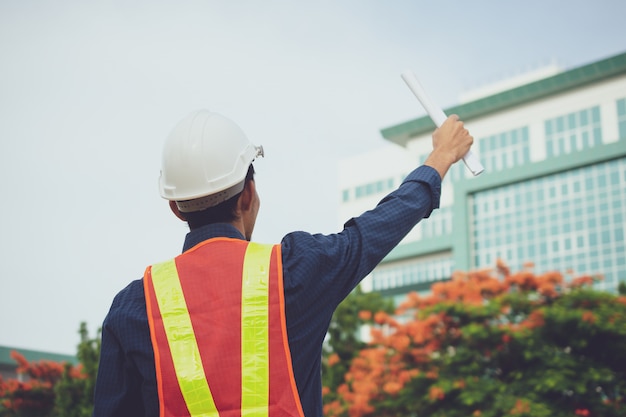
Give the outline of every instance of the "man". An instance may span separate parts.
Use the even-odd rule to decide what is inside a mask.
[[[197,111],[183,119],[171,133],[165,144],[160,182],[161,195],[168,200],[174,214],[188,223],[190,230],[186,237],[182,253],[173,260],[148,267],[143,279],[132,282],[116,296],[103,325],[101,356],[95,394],[94,416],[251,416],[322,416],[320,365],[322,343],[335,308],[350,292],[401,240],[417,223],[439,205],[441,181],[450,167],[470,149],[473,139],[456,116],[451,116],[433,135],[433,150],[423,165],[409,174],[399,188],[387,196],[373,209],[347,222],[340,233],[327,235],[294,232],[286,235],[278,245],[261,245],[250,242],[260,205],[252,163],[264,151],[251,143],[235,123],[220,115],[206,111]]]

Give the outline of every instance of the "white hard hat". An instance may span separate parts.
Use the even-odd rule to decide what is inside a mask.
[[[202,210],[225,201],[243,190],[246,175],[250,165],[258,156],[263,156],[263,149],[252,144],[236,123],[221,115],[203,109],[192,113],[178,123],[166,140],[163,151],[161,172],[159,181],[160,193],[163,198],[176,202],[181,211],[188,212]]]

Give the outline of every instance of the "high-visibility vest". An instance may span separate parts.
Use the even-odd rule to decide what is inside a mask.
[[[281,253],[280,245],[263,245],[231,238],[214,238],[201,243],[172,260],[147,267],[144,277],[145,298],[155,360],[161,417],[218,417],[304,416],[294,378],[286,328]]]

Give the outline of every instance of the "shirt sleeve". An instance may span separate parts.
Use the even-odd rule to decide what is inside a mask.
[[[322,298],[327,300],[330,296],[338,303],[396,246],[421,219],[429,217],[432,211],[440,206],[441,178],[433,168],[426,166],[421,166],[408,175],[399,188],[382,199],[375,208],[347,221],[341,233],[326,235],[295,232],[288,235],[282,240],[286,288],[291,287],[295,290],[304,290],[311,302],[307,303],[311,307]]]

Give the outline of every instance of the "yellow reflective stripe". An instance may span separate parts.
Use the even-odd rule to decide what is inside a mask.
[[[269,273],[272,245],[249,243],[245,255],[242,280],[242,328],[241,332],[242,354],[242,417],[257,417],[268,416],[269,390]]]
[[[151,274],[155,293],[170,349],[179,385],[185,402],[192,417],[219,417],[203,368],[199,350],[174,260],[152,265]]]

